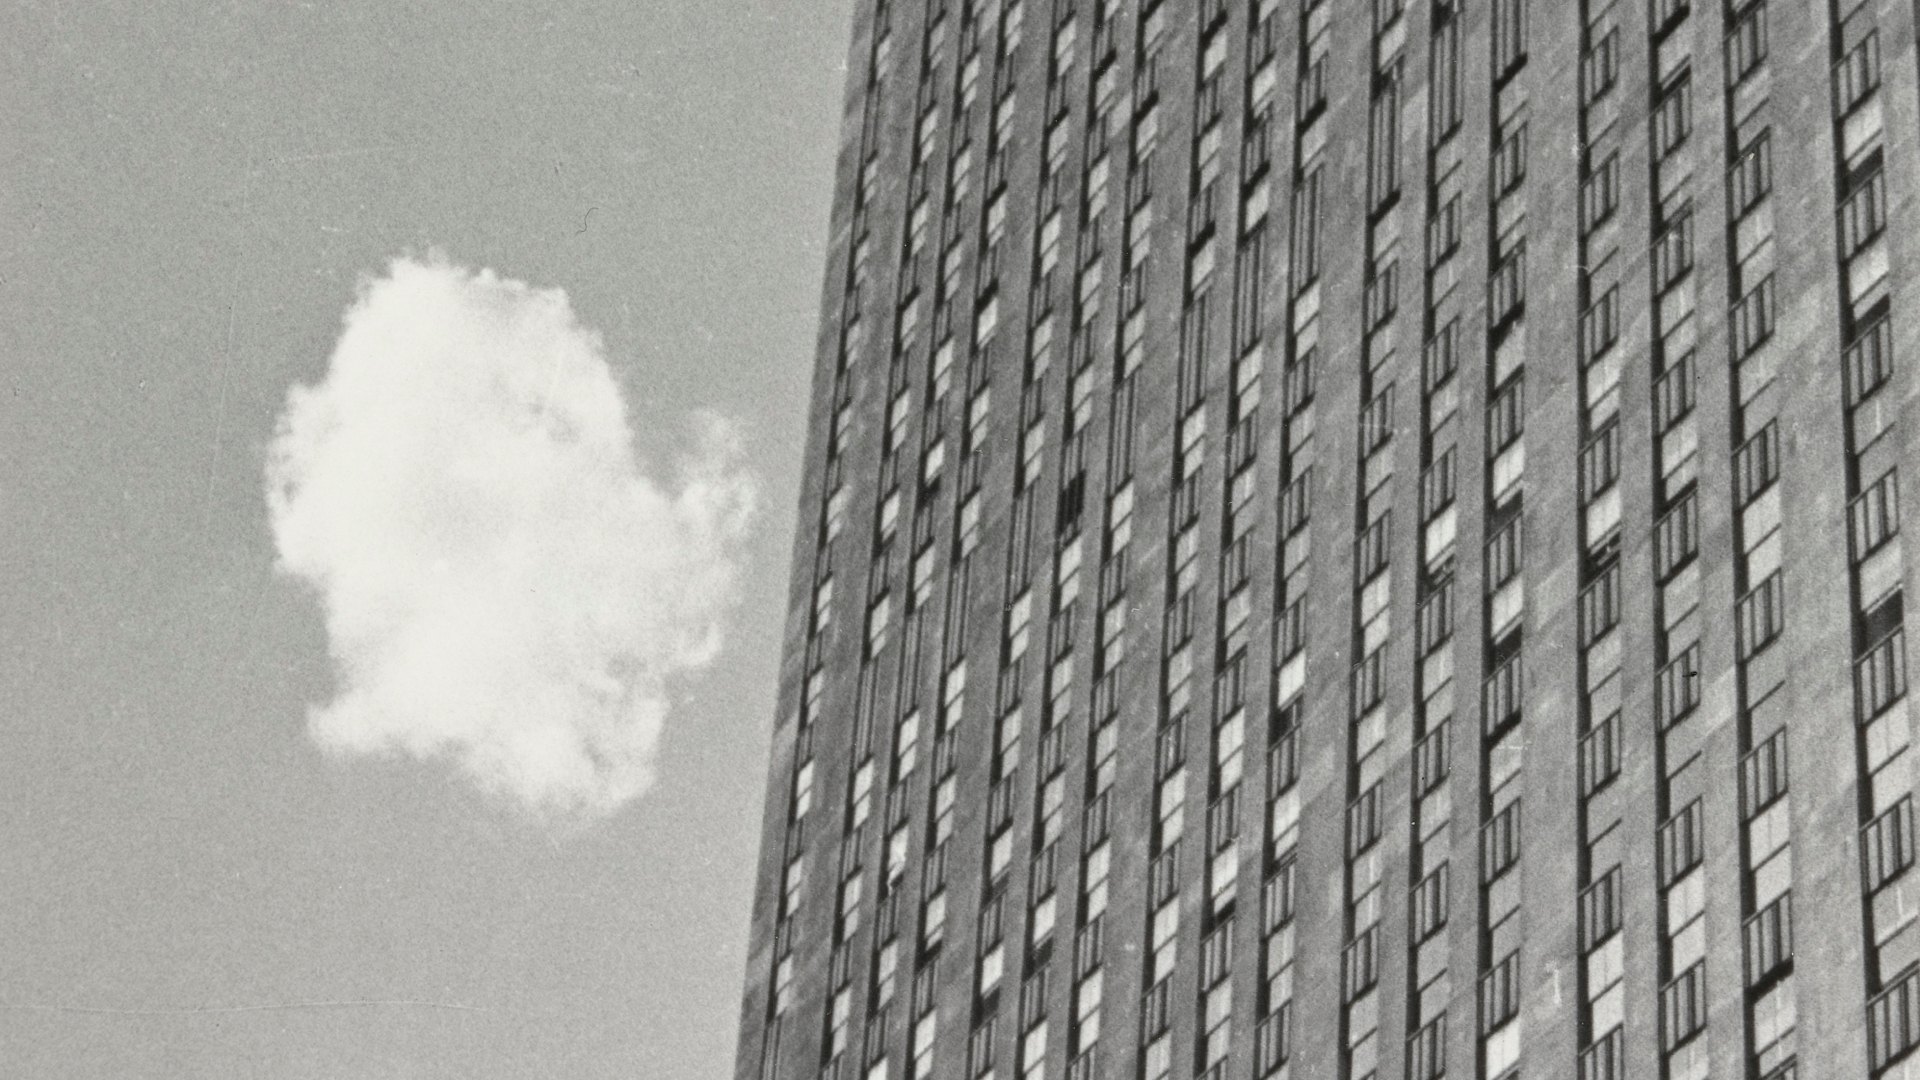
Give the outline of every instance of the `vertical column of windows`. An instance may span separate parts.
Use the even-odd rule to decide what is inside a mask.
[[[1615,786],[1623,754],[1621,591],[1621,374],[1630,346],[1621,342],[1620,292],[1628,258],[1622,258],[1618,211],[1622,193],[1622,159],[1632,127],[1622,116],[1619,65],[1624,14],[1618,0],[1586,0],[1581,4],[1579,269],[1578,274],[1581,448],[1578,460],[1581,547],[1577,637],[1579,650],[1577,877],[1580,1022],[1577,1033],[1580,1080],[1620,1080],[1624,1075],[1624,935],[1621,916],[1624,807]]]
[[[1326,132],[1324,84],[1332,4],[1320,0],[1302,5],[1293,24],[1296,76],[1293,148],[1285,178],[1290,189],[1292,212],[1288,235],[1290,272],[1281,389],[1273,410],[1283,429],[1284,450],[1277,463],[1271,700],[1266,743],[1267,758],[1260,910],[1260,982],[1256,997],[1255,1076],[1288,1076],[1292,1054],[1296,956],[1295,871],[1301,809],[1298,781],[1298,735],[1305,704],[1309,529],[1314,453],[1314,371],[1319,329],[1320,194]],[[1274,98],[1282,19],[1277,4],[1259,4],[1251,32],[1248,123],[1243,160],[1249,205],[1263,207],[1274,179],[1268,163],[1280,110]]]
[[[1024,910],[1024,893],[1012,888],[1014,853],[1020,846],[1015,812],[1028,708],[1025,698],[1030,652],[1045,652],[1049,565],[1033,566],[1034,524],[1046,439],[1046,377],[1052,353],[1051,322],[1042,315],[1030,325],[1020,387],[1016,465],[1013,479],[997,683],[994,705],[977,921],[975,975],[967,1075],[995,1076],[1002,1025],[1019,1037],[1014,1075],[1035,1075],[1044,1057],[1046,1033],[1043,1019],[1047,975],[1044,960],[1034,972],[1022,973],[1023,937],[1011,932]],[[1025,6],[1017,0],[1004,6],[994,22],[989,5],[969,4],[963,41],[989,35],[993,58],[985,178],[976,279],[971,366],[992,369],[1000,318],[1000,260],[1007,210],[1006,163],[1017,96],[1017,71]],[[1042,577],[1037,602],[1034,577]]]
[[[823,657],[831,640],[835,546],[845,522],[847,499],[843,460],[851,440],[853,407],[852,371],[863,359],[865,339],[864,305],[871,286],[871,215],[880,149],[879,129],[892,50],[891,6],[883,1],[875,9],[868,81],[862,102],[861,149],[849,230],[848,266],[841,313],[841,333],[831,394],[833,417],[825,449],[824,494],[819,520],[813,589],[804,656],[805,681],[796,721],[794,768],[782,854],[781,892],[775,915],[773,976],[761,1060],[763,1076],[773,1076],[778,1072],[783,1030],[794,1005],[796,915],[805,899],[808,870],[806,827],[818,799],[813,739],[827,684]],[[844,1049],[852,1012],[849,953],[838,948],[841,936],[836,925],[835,973],[825,1014],[825,1050],[836,1054]]]
[[[1752,1075],[1767,1080],[1785,1080],[1795,1074],[1795,991],[1793,975],[1790,809],[1782,650],[1768,648],[1776,640],[1782,608],[1780,486],[1755,475],[1756,485],[1735,484],[1732,518],[1739,556],[1735,561],[1737,656],[1742,672],[1737,727],[1740,764],[1742,967],[1742,986],[1747,1021],[1743,1051]],[[1779,396],[1774,381],[1781,351],[1740,314],[1772,322],[1773,208],[1769,185],[1729,185],[1727,237],[1732,386],[1730,445],[1737,473],[1742,446],[1751,438],[1774,439]],[[1771,81],[1768,75],[1768,0],[1741,0],[1726,6],[1723,79],[1727,117],[1723,135],[1728,176],[1740,175],[1742,160],[1767,153]],[[1672,509],[1656,534],[1656,560],[1664,571],[1691,554],[1697,528],[1690,494],[1685,505]],[[1656,245],[1656,284],[1686,272],[1688,237],[1671,227],[1665,245]],[[1664,687],[1662,701],[1683,707],[1695,691]],[[1765,611],[1766,627],[1739,622],[1758,603]]]
[[[860,653],[852,729],[845,824],[835,871],[833,934],[821,1056],[823,1070],[837,1075],[857,1035],[856,993],[869,989],[854,982],[854,938],[864,914],[866,823],[872,812],[874,773],[872,731],[877,664],[891,625],[889,575],[900,493],[883,478],[876,520],[866,591],[866,641]],[[876,4],[872,74],[862,109],[860,172],[856,178],[841,362],[835,371],[833,427],[829,433],[828,502],[814,592],[814,633],[808,642],[808,683],[802,721],[811,722],[824,692],[824,634],[833,613],[832,552],[846,517],[841,463],[852,436],[852,371],[864,351],[864,296],[868,287],[872,235],[867,225],[879,175],[881,112],[893,49],[892,4]],[[881,451],[884,472],[893,469],[906,416],[892,394],[906,382],[906,359],[916,341],[915,306],[908,299],[897,311],[887,366],[888,430]],[[789,847],[804,847],[804,830],[789,827]],[[812,760],[804,765],[809,789],[812,782]]]
[[[1359,374],[1358,461],[1355,507],[1352,654],[1360,659],[1351,674],[1346,793],[1346,858],[1341,999],[1343,1075],[1353,1080],[1372,1080],[1379,1064],[1379,975],[1384,897],[1383,778],[1388,760],[1386,678],[1391,637],[1391,513],[1394,440],[1394,362],[1397,358],[1401,232],[1399,133],[1406,33],[1401,3],[1385,0],[1372,6],[1375,18],[1370,64],[1366,252],[1362,307],[1363,366]]]
[[[1526,184],[1528,141],[1526,81],[1528,4],[1523,0],[1491,0],[1489,41],[1493,100],[1486,312],[1488,339],[1488,489],[1485,501],[1486,581],[1489,592],[1481,725],[1480,857],[1481,921],[1478,931],[1478,1035],[1481,1076],[1503,1080],[1516,1072],[1523,1036],[1518,1004],[1523,923],[1519,863],[1522,849],[1520,783],[1524,744],[1523,695],[1524,547],[1522,503],[1526,445],[1522,436],[1526,347]]]
[[[1854,704],[1866,966],[1868,1059],[1875,1076],[1907,1076],[1917,1073],[1912,1052],[1920,1042],[1920,1026],[1913,1020],[1920,994],[1920,932],[1915,926],[1916,877],[1913,873],[1911,731],[1905,707],[1906,654],[1901,583],[1906,573],[1898,530],[1897,434],[1894,430],[1891,286],[1885,232],[1887,216],[1880,68],[1881,41],[1875,4],[1829,6],[1834,120],[1836,223],[1845,402]],[[1758,485],[1777,471],[1778,445],[1764,466],[1760,452],[1747,452],[1741,463]]]
[[[1692,183],[1702,151],[1693,137],[1692,18],[1686,5],[1655,4],[1648,23],[1650,198],[1650,289],[1654,298],[1654,430],[1658,437],[1654,510],[1661,527],[1686,539],[1664,560],[1656,554],[1654,727],[1655,731],[1656,890],[1660,901],[1656,971],[1660,984],[1658,1036],[1663,1075],[1670,1080],[1702,1080],[1708,1073],[1705,869],[1703,862],[1703,799],[1707,783],[1697,709],[1706,675],[1702,670],[1701,565],[1695,554],[1699,421],[1691,408],[1699,321],[1695,311]],[[1609,897],[1596,892],[1588,905],[1595,920],[1613,916],[1607,906],[1618,901],[1618,889]],[[1582,474],[1602,468],[1606,452],[1597,441],[1582,456]],[[1663,407],[1662,394],[1674,396],[1669,408]]]
[[[1132,529],[1133,497],[1131,456],[1133,424],[1131,373],[1134,361],[1116,362],[1110,405],[1095,622],[1091,644],[1093,672],[1081,831],[1082,851],[1070,962],[1072,1022],[1068,1048],[1070,1080],[1092,1080],[1103,1075],[1100,1042],[1106,971],[1105,929],[1114,846],[1110,838],[1111,792],[1117,772],[1118,677],[1126,646],[1126,557]],[[1100,245],[1111,166],[1109,135],[1118,98],[1114,0],[1093,0],[1087,11],[1090,54],[1083,169],[1078,202],[1079,229],[1071,297],[1074,378],[1070,421],[1078,433],[1091,418],[1085,405],[1098,374],[1095,323],[1101,310],[1102,263]]]
[[[1463,171],[1461,164],[1460,10],[1454,3],[1435,3],[1430,9],[1428,43],[1428,175],[1423,212],[1426,224],[1419,455],[1421,469],[1415,643],[1415,701],[1410,802],[1412,807],[1408,864],[1409,899],[1406,1027],[1408,1080],[1437,1080],[1447,1074],[1449,974],[1450,841],[1452,813],[1451,756],[1454,704],[1455,548],[1459,510],[1456,496],[1460,458],[1458,426],[1460,315],[1470,306],[1456,287]]]
[[[913,832],[921,832],[918,935],[902,935],[915,944],[912,989],[904,1004],[910,1026],[905,1048],[913,1077],[931,1076],[938,1015],[935,1008],[946,936],[948,845],[953,833],[957,785],[955,745],[965,702],[967,668],[965,654],[971,557],[978,540],[978,512],[986,404],[984,370],[969,362],[957,393],[955,387],[956,346],[949,312],[956,285],[950,255],[928,271],[934,252],[947,246],[933,241],[953,231],[957,210],[950,156],[938,157],[938,132],[948,111],[942,107],[940,87],[953,84],[952,143],[964,144],[968,130],[958,107],[960,79],[949,80],[947,47],[956,18],[948,13],[948,0],[929,0],[909,188],[901,288],[921,291],[926,278],[934,296],[933,339],[923,410],[927,420],[921,477],[930,509],[942,488],[952,486],[955,500],[940,629],[938,700],[932,703],[928,808],[921,827],[898,826],[888,842],[889,859],[906,846]],[[912,589],[914,607],[932,598],[933,566],[940,548],[931,516],[916,516]],[[920,720],[916,710],[903,722],[896,749],[896,770],[903,779],[917,761]],[[949,436],[947,417],[956,398],[964,403],[965,422],[957,436]],[[944,478],[949,438],[958,438],[959,462],[951,483]],[[948,163],[937,200],[931,180],[936,162]],[[937,227],[932,219],[936,205],[941,215]]]
[[[1080,854],[1071,841],[1064,841],[1069,770],[1066,732],[1074,701],[1075,653],[1084,548],[1080,527],[1085,484],[1085,447],[1092,409],[1092,366],[1082,335],[1071,335],[1053,531],[1054,562],[1044,660],[1044,695],[1035,772],[1036,823],[1029,848],[1027,956],[1019,1003],[1020,1075],[1033,1080],[1043,1076],[1050,1037],[1049,998],[1052,987],[1073,984],[1072,956],[1055,959],[1054,929],[1059,917],[1056,885],[1062,866]],[[1056,317],[1051,285],[1058,254],[1065,147],[1070,129],[1065,85],[1074,67],[1078,23],[1071,0],[1058,0],[1050,19],[1046,127],[1035,218],[1036,228],[1027,388],[1022,400],[1040,395],[1054,350]]]
[[[1194,632],[1200,534],[1197,499],[1200,467],[1204,458],[1204,413],[1184,406],[1197,393],[1195,334],[1205,333],[1189,308],[1183,317],[1176,413],[1177,442],[1172,462],[1164,632],[1159,660],[1163,680],[1159,705],[1147,895],[1147,934],[1141,1033],[1141,1075],[1147,1080],[1161,1080],[1174,1070],[1171,985],[1178,954],[1182,854],[1197,845],[1184,843],[1189,782],[1185,730],[1191,718],[1198,650]],[[1163,109],[1162,80],[1173,78],[1164,48],[1170,4],[1163,1],[1144,6],[1139,22],[1132,95],[1133,124],[1125,206],[1126,223],[1120,304],[1122,369],[1130,378],[1140,358],[1139,327],[1144,321],[1155,211],[1156,170],[1164,175],[1168,167],[1157,153]]]
[[[1193,1075],[1224,1080],[1234,1031],[1233,964],[1236,942],[1235,903],[1239,878],[1240,783],[1244,770],[1250,560],[1252,541],[1257,385],[1251,396],[1241,391],[1243,377],[1258,383],[1258,360],[1233,353],[1234,387],[1228,395],[1222,485],[1218,603],[1211,619],[1195,614],[1195,650],[1204,629],[1214,684],[1210,713],[1193,709],[1188,716],[1208,718],[1203,770],[1207,808],[1200,862],[1206,896],[1201,908]],[[1221,350],[1209,332],[1216,293],[1232,297],[1259,284],[1258,246],[1249,252],[1239,240],[1240,172],[1227,168],[1227,95],[1246,86],[1245,69],[1228,76],[1231,13],[1224,1],[1199,4],[1191,163],[1188,190],[1186,324],[1177,391],[1182,440],[1176,484],[1198,492],[1201,456],[1206,452],[1207,374]],[[1231,249],[1235,260],[1224,268],[1218,251]],[[1186,494],[1179,500],[1197,505],[1197,494]],[[1253,275],[1253,285],[1241,285],[1239,275]],[[1190,533],[1201,530],[1196,511]]]

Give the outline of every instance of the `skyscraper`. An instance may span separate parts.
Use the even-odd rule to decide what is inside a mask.
[[[1898,468],[1913,455],[1919,317],[1894,303],[1920,277],[1920,89],[1913,4],[1896,0],[864,0],[857,19],[736,1077],[925,1078],[1845,1078],[1920,1075],[1920,879],[1914,857]]]

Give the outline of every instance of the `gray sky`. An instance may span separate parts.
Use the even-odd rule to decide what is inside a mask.
[[[77,1077],[468,1078],[718,1077],[730,1066],[842,83],[848,0],[209,3],[26,1],[0,15],[0,683],[0,1052],[8,1075]],[[716,663],[678,684],[651,791],[596,824],[544,827],[443,764],[327,755],[307,735],[307,713],[335,690],[320,599],[273,567],[262,466],[290,385],[320,381],[361,277],[428,251],[568,296],[578,322],[601,333],[648,471],[661,474],[699,407],[724,413],[743,433],[761,505],[744,550],[744,580]],[[474,1009],[257,1007],[368,999],[448,1002]]]

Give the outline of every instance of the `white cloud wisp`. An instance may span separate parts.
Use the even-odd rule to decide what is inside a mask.
[[[320,384],[292,388],[267,463],[268,505],[281,570],[310,583],[322,600],[337,685],[334,700],[309,712],[309,733],[329,752],[450,759],[487,790],[510,797],[536,813],[588,818],[608,813],[649,788],[673,676],[708,665],[720,647],[720,619],[735,595],[736,548],[750,511],[751,492],[725,424],[709,415],[672,488],[641,471],[626,410],[598,334],[577,324],[565,294],[435,260],[396,259],[386,275],[364,283]]]

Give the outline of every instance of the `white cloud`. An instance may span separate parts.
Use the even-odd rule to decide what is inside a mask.
[[[267,465],[268,504],[281,569],[310,583],[321,596],[337,682],[335,699],[309,711],[310,734],[330,752],[451,759],[482,786],[546,815],[591,816],[608,812],[649,788],[672,677],[708,664],[720,648],[719,620],[734,596],[735,555],[752,499],[732,438],[716,416],[696,417],[700,434],[671,487],[647,475],[637,462],[626,410],[597,333],[576,323],[565,295],[435,260],[396,259],[385,276],[364,283],[321,383],[292,389]]]

